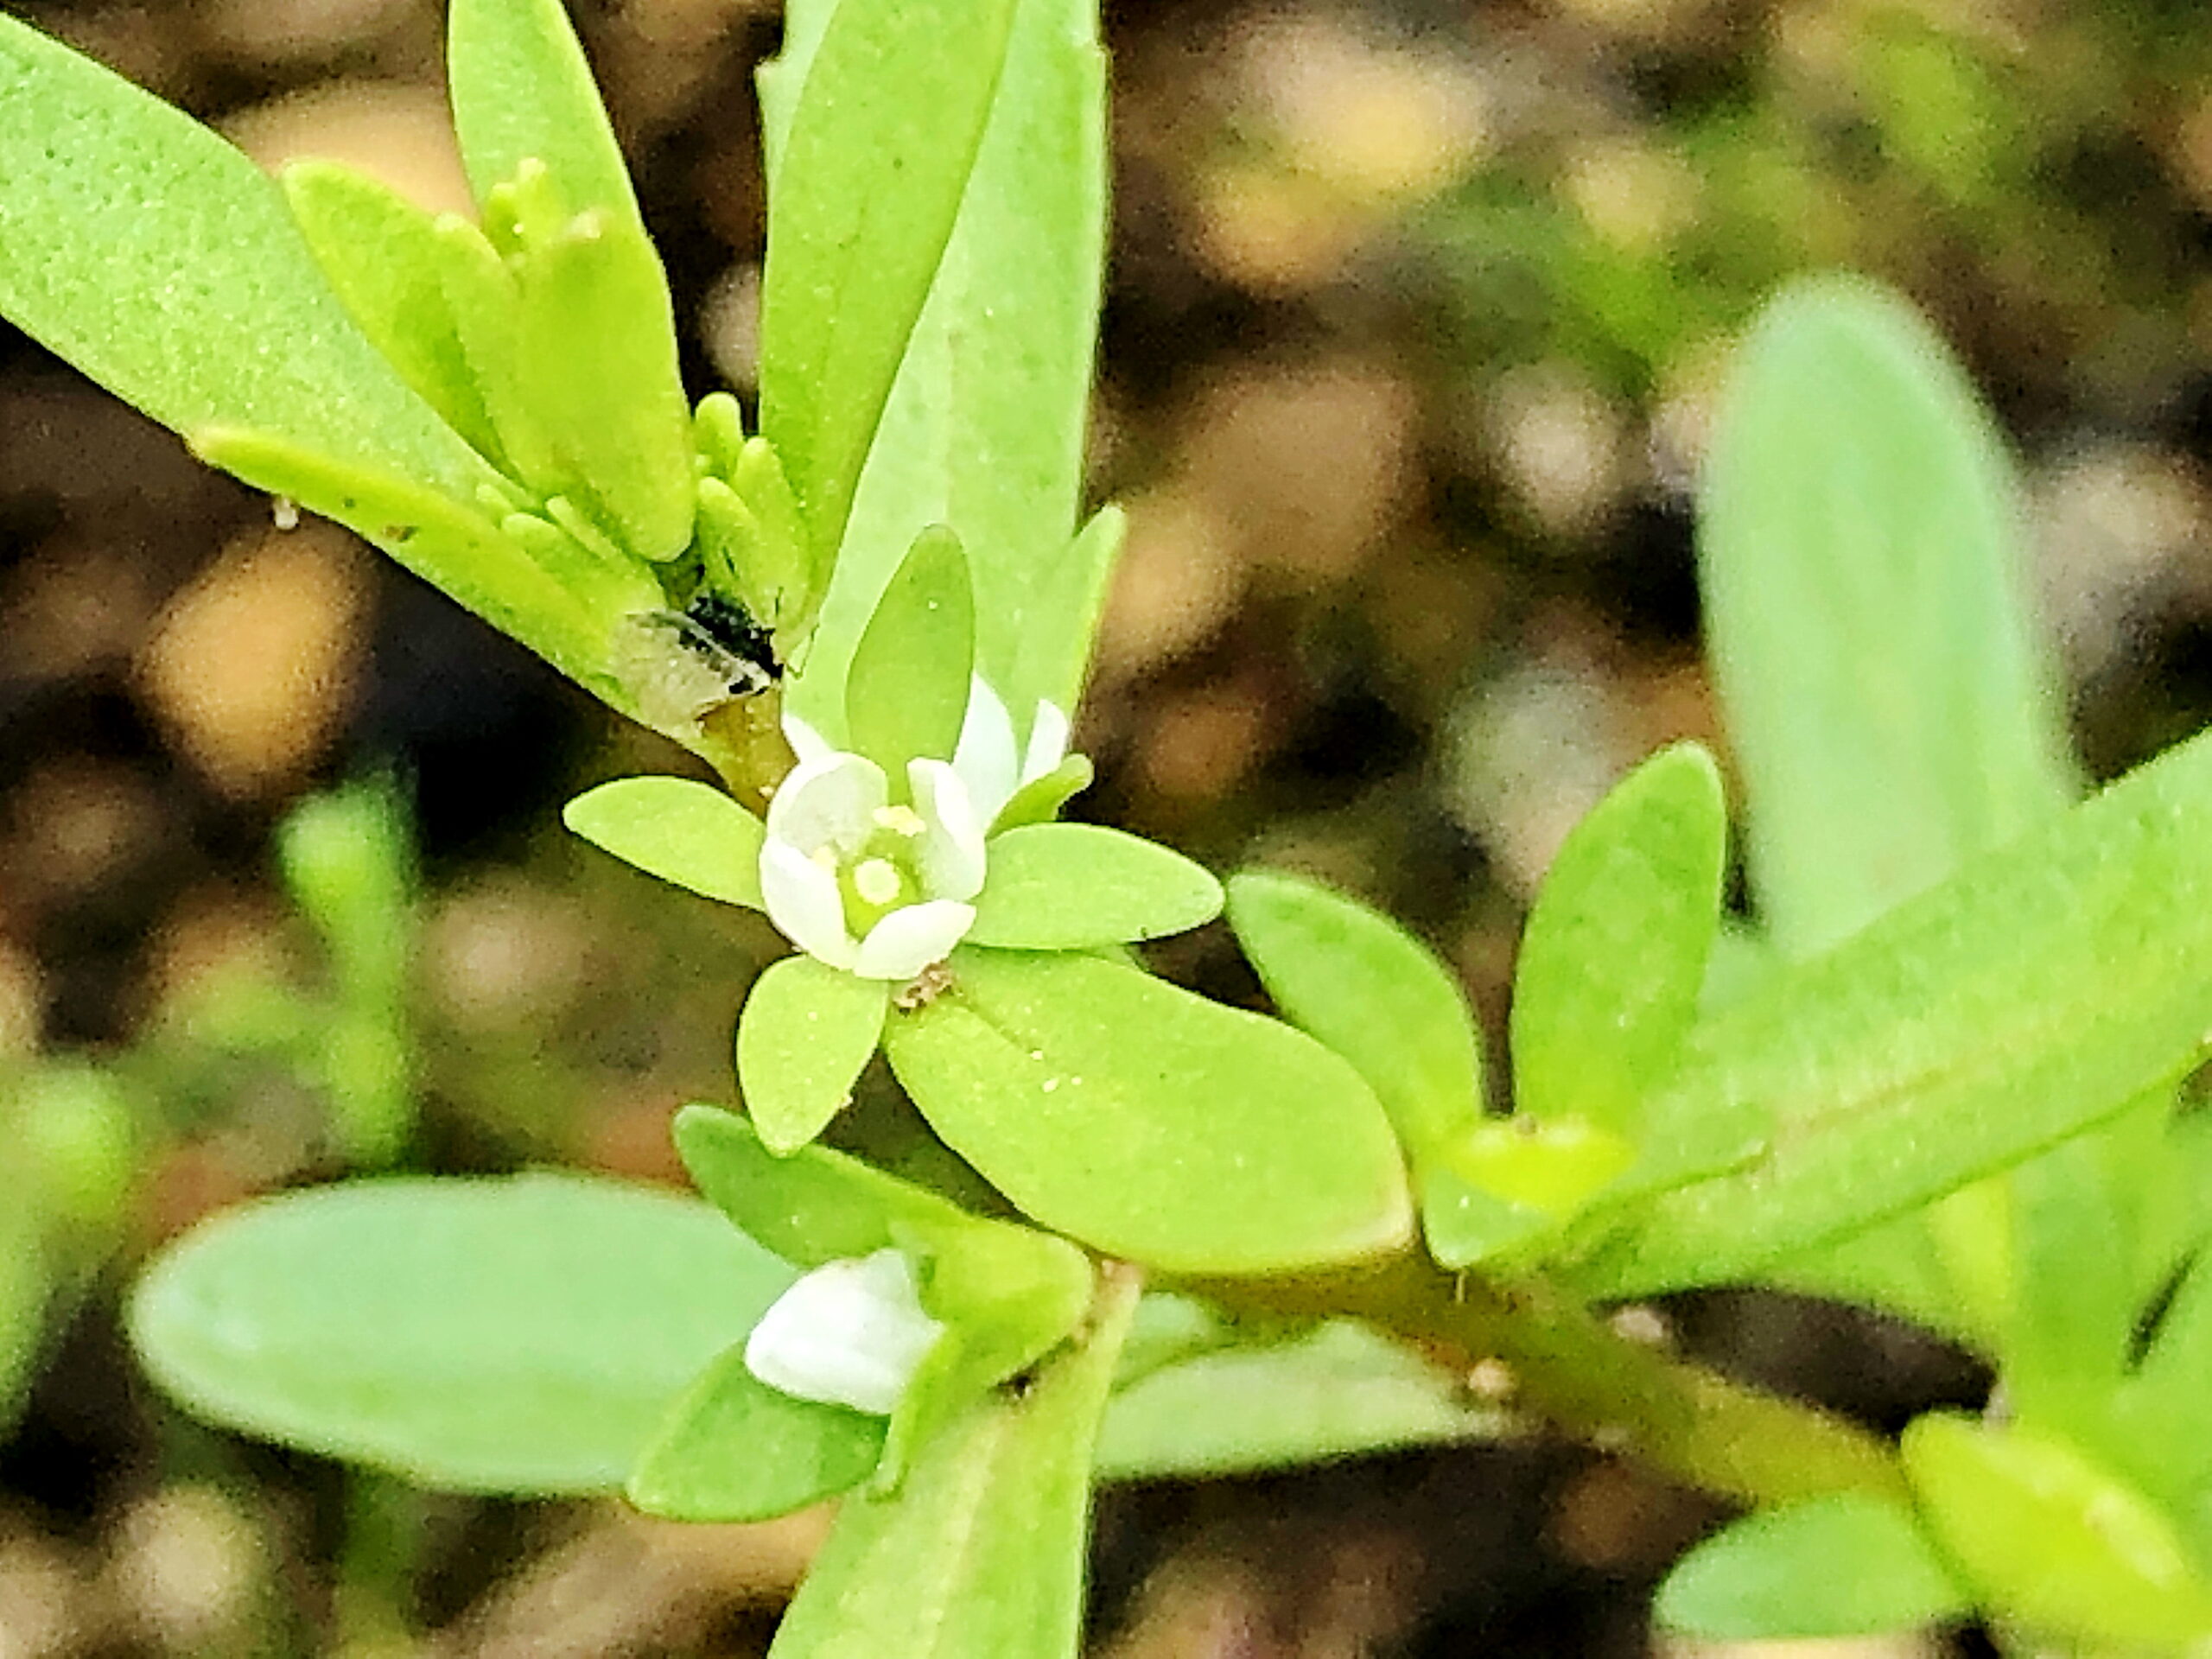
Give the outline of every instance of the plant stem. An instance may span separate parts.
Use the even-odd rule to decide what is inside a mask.
[[[1513,1404],[1567,1434],[1605,1450],[1632,1454],[1671,1477],[1720,1496],[1754,1504],[1772,1504],[1851,1490],[1903,1499],[1908,1493],[1895,1453],[1880,1438],[1819,1409],[1758,1391],[1625,1337],[1573,1299],[1541,1281],[1508,1287],[1444,1271],[1408,1255],[1369,1271],[1324,1278],[1206,1282],[1203,1294],[1231,1309],[1360,1318],[1413,1342],[1477,1386],[1477,1368],[1494,1360],[1510,1374]]]

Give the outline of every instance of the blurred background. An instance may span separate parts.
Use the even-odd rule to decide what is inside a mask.
[[[1092,481],[1133,525],[1077,737],[1102,774],[1077,810],[1165,839],[1214,864],[1294,861],[1405,917],[1455,962],[1496,1038],[1524,906],[1561,834],[1636,758],[1680,735],[1723,742],[1700,653],[1689,509],[1703,433],[1732,335],[1772,283],[1802,270],[1852,266],[1904,286],[1957,346],[2024,458],[2036,580],[2089,770],[2106,778],[2195,730],[2212,710],[2212,29],[2183,0],[1344,0],[1109,3],[1117,181]],[[207,1211],[250,1193],[385,1162],[458,1171],[561,1162],[672,1180],[665,1121],[683,1099],[729,1100],[727,1036],[746,982],[778,946],[752,919],[652,884],[559,834],[558,803],[602,777],[685,763],[330,526],[275,530],[266,500],[196,467],[177,442],[0,326],[0,1148],[48,1197],[0,1217],[0,1659],[144,1654],[758,1654],[823,1517],[741,1530],[647,1525],[612,1505],[516,1505],[428,1497],[195,1427],[135,1375],[115,1322],[132,1261]],[[1094,1648],[1110,1659],[1640,1654],[1649,1584],[1719,1511],[1616,1459],[1535,1441],[1399,1454],[1293,1476],[1114,1490],[1101,1500]],[[262,162],[336,155],[441,207],[467,205],[442,99],[434,0],[0,0],[224,130]],[[580,22],[673,276],[693,392],[751,385],[763,206],[750,72],[778,40],[775,0],[580,0]],[[1907,1332],[1773,1297],[1706,1295],[1668,1310],[1692,1351],[1883,1426],[1981,1385],[1963,1362]],[[1255,994],[1217,928],[1161,950],[1163,969],[1231,999]]]

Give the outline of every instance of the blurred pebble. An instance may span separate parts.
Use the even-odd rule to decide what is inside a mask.
[[[136,1503],[120,1516],[110,1541],[106,1579],[126,1617],[148,1637],[171,1649],[188,1652],[214,1648],[251,1616],[269,1570],[264,1540],[232,1500],[213,1485],[174,1485]]]
[[[29,953],[0,938],[0,1064],[29,1058],[38,1049],[42,1032],[46,997],[43,979],[37,963]]]
[[[53,1545],[35,1537],[10,1537],[0,1542],[0,1659],[48,1659],[69,1649],[78,1634],[82,1596],[79,1578],[67,1558]]]
[[[9,676],[41,683],[84,675],[128,659],[155,613],[156,601],[146,563],[112,547],[58,538],[46,543],[8,573],[0,587],[0,655]]]
[[[1614,680],[1586,656],[1568,646],[1533,655],[1481,688],[1454,719],[1446,743],[1443,788],[1446,807],[1486,845],[1504,885],[1522,899],[1531,897],[1565,836],[1641,754],[1631,736],[1632,717]]]
[[[427,211],[476,215],[443,92],[432,84],[367,79],[328,81],[241,111],[222,122],[220,130],[258,163],[272,172],[294,161],[311,156],[340,162],[384,182]]]
[[[212,41],[236,56],[264,64],[281,65],[302,59],[328,57],[344,50],[356,50],[413,13],[426,10],[420,0],[214,0],[200,12]]]
[[[1695,219],[1701,189],[1696,175],[1676,156],[1630,137],[1614,137],[1584,141],[1571,146],[1564,160],[1566,194],[1594,234],[1623,251],[1646,256],[1657,256]]]
[[[1293,587],[1317,588],[1347,578],[1375,550],[1380,535],[1406,512],[1414,475],[1413,454],[1420,410],[1410,379],[1382,365],[1344,359],[1248,371],[1213,381],[1196,401],[1185,436],[1184,477],[1230,529],[1243,562],[1288,578]]]
[[[745,260],[729,267],[713,281],[701,303],[696,325],[699,337],[712,365],[726,386],[749,391],[758,385],[760,264]]]
[[[1133,678],[1194,649],[1218,629],[1237,602],[1244,575],[1230,548],[1230,532],[1211,504],[1194,490],[1171,486],[1128,499],[1128,531],[1104,612],[1097,656],[1101,681]]]
[[[1234,791],[1262,759],[1260,739],[1267,725],[1265,704],[1251,686],[1230,683],[1160,700],[1140,750],[1141,778],[1150,791],[1179,803],[1215,800]]]
[[[514,1031],[546,1028],[575,1003],[584,984],[594,931],[575,899],[508,873],[485,874],[440,899],[425,930],[423,967],[432,996],[448,1018],[464,1032]]]
[[[172,601],[140,663],[143,695],[181,747],[221,792],[236,797],[264,796],[296,779],[327,752],[346,715],[367,639],[369,592],[366,556],[349,534],[318,519],[289,533],[266,529],[234,539],[211,567]]]
[[[1510,371],[1490,387],[1485,401],[1484,425],[1487,448],[1508,488],[1547,537],[1568,541],[1587,535],[1614,509],[1631,480],[1630,450],[1623,413],[1579,365],[1556,359]]]
[[[15,785],[7,804],[7,840],[0,848],[0,863],[20,893],[54,902],[79,898],[114,883],[152,853],[162,838],[164,808],[145,778],[134,767],[67,753],[43,762]]]
[[[1934,1659],[1945,1651],[1935,1637],[1910,1632],[1882,1637],[1737,1642],[1706,1642],[1662,1632],[1654,1635],[1654,1659]]]
[[[2185,596],[2197,611],[2212,603],[2212,502],[2196,463],[2177,453],[2145,443],[2107,442],[2085,447],[2056,461],[2031,481],[2029,510],[2045,617],[2075,678],[2092,677],[2136,641],[2142,624]]]
[[[1713,1510],[1710,1501],[1687,1490],[1665,1484],[1642,1470],[1608,1458],[1590,1463],[1567,1483],[1555,1501],[1548,1529],[1550,1541],[1566,1559],[1598,1572],[1655,1573],[1675,1558],[1710,1524]]]

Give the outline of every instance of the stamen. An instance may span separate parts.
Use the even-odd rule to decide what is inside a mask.
[[[877,808],[873,814],[874,821],[881,828],[907,838],[918,838],[926,834],[926,823],[912,807],[902,804],[894,804]]]

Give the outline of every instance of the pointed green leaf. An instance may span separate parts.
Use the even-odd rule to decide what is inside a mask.
[[[499,455],[496,434],[453,323],[442,270],[449,245],[435,233],[431,215],[381,182],[335,162],[310,159],[285,167],[280,178],[287,200],[323,274],[363,332],[407,383],[480,453],[496,461]]]
[[[1738,357],[1703,474],[1698,537],[1707,636],[1750,808],[1747,855],[1763,916],[1785,954],[1804,957],[1834,944],[1985,848],[1999,846],[2063,806],[2074,792],[2054,675],[2028,623],[2021,513],[2011,461],[1950,353],[1906,303],[1870,283],[1830,277],[1799,283],[1769,304]]]
[[[1643,1099],[1669,1077],[1684,1035],[1695,1018],[1717,925],[1726,852],[1726,816],[1716,767],[1703,748],[1686,743],[1662,752],[1640,766],[1574,828],[1559,850],[1529,916],[1516,969],[1510,1030],[1516,1114],[1542,1119],[1580,1119],[1593,1128],[1634,1138],[1642,1126]]]
[[[771,1651],[777,1659],[1076,1659],[1081,1640],[1092,1452],[1121,1341],[1137,1298],[1134,1275],[1122,1275],[1103,1293],[1080,1344],[1049,1361],[1023,1391],[990,1393],[972,1402],[925,1445],[896,1496],[849,1498],[782,1623]]]
[[[1480,1039],[1457,978],[1431,951],[1382,914],[1346,896],[1287,874],[1246,871],[1230,878],[1227,902],[1231,925],[1285,1019],[1347,1058],[1371,1086],[1402,1138],[1418,1157],[1479,1121],[1484,1109]]]
[[[988,842],[987,883],[976,903],[976,918],[967,937],[975,944],[1020,949],[1064,950],[1159,938],[1198,926],[1221,912],[1222,887],[1206,870],[1177,853],[1125,832],[1095,825],[1044,823],[1007,830]]]
[[[187,435],[215,426],[253,429],[351,466],[391,474],[466,502],[490,469],[375,351],[325,282],[276,186],[239,151],[194,120],[12,18],[0,16],[0,314],[162,424]]]
[[[1832,1637],[1907,1630],[1964,1616],[1973,1606],[1905,1505],[1857,1491],[1756,1511],[1701,1542],[1676,1565],[1660,1589],[1654,1609],[1656,1620],[1669,1630],[1713,1641]]]
[[[356,467],[264,432],[208,428],[192,434],[194,454],[255,486],[284,497],[346,526],[617,708],[629,713],[630,700],[608,673],[609,627],[643,598],[620,574],[602,568],[566,570],[575,588],[550,574],[482,512],[391,473]]]
[[[959,540],[939,528],[920,534],[879,605],[855,652],[847,690],[846,726],[851,750],[874,760],[901,787],[907,761],[918,756],[950,760],[957,744],[970,691],[976,620],[968,566]]]
[[[763,1142],[772,1153],[787,1154],[810,1143],[850,1101],[853,1086],[880,1040],[890,988],[884,982],[863,980],[800,954],[772,963],[755,982],[742,1008],[736,1044],[738,1074],[747,1110]]]
[[[884,405],[943,254],[982,136],[1015,11],[1014,0],[855,0],[838,5],[814,54],[773,180],[761,303],[761,427],[781,456],[819,548],[837,548]]]
[[[1051,771],[1020,787],[1001,810],[993,827],[1001,833],[1030,825],[1052,822],[1071,798],[1088,788],[1096,778],[1093,765],[1086,756],[1077,753],[1067,755]]]
[[[433,234],[439,245],[439,267],[447,310],[469,374],[485,405],[508,472],[541,498],[556,493],[568,484],[525,391],[519,361],[520,294],[515,273],[480,226],[457,215],[444,213],[433,221]]]
[[[254,1202],[207,1221],[161,1254],[133,1293],[128,1316],[133,1343],[156,1382],[200,1415],[297,1447],[387,1467],[432,1487],[493,1493],[597,1492],[618,1490],[671,1402],[792,1282],[792,1269],[741,1236],[708,1206],[645,1189],[569,1176],[535,1175],[499,1180],[392,1179],[349,1184]]]
[[[1460,1378],[1363,1325],[1338,1320],[1291,1339],[1260,1345],[1230,1346],[1160,1367],[1118,1389],[1109,1405],[1099,1444],[1099,1474],[1104,1479],[1187,1478],[1258,1471],[1416,1446],[1456,1443],[1495,1437],[1506,1428],[1504,1414],[1473,1405]]]
[[[551,238],[532,242],[519,262],[516,366],[522,393],[565,475],[576,480],[622,543],[639,557],[664,562],[683,551],[691,540],[694,487],[691,420],[680,378],[671,299],[658,257],[639,227],[602,210],[581,213]]]
[[[1401,1157],[1387,1121],[1357,1073],[1337,1056],[1290,1027],[1206,1001],[1122,965],[1076,954],[1033,955],[963,948],[950,960],[955,986],[914,1012],[893,1014],[885,1048],[902,1083],[941,1136],[1029,1215],[1097,1249],[1174,1272],[1268,1272],[1360,1259],[1402,1246],[1409,1233],[1409,1206]]]
[[[1105,574],[1121,542],[1121,516],[1109,509],[1071,543],[1081,499],[1105,226],[1105,71],[1091,0],[1024,0],[1015,18],[1005,70],[955,227],[868,454],[797,710],[815,723],[839,710],[844,665],[880,591],[916,532],[932,523],[950,524],[969,550],[977,594],[979,669],[1025,726],[1038,698],[1071,710],[1081,684]],[[785,58],[760,78],[772,156],[777,149],[779,112],[794,99],[821,17],[798,5],[786,26]]]
[[[2173,1652],[2212,1639],[2212,1589],[2198,1576],[2168,1516],[2062,1439],[2018,1427],[2005,1429],[1944,1412],[1916,1418],[1904,1432],[1900,1451],[1928,1527],[1991,1610],[2034,1630],[2097,1647]]]
[[[725,793],[703,783],[674,777],[650,776],[611,780],[571,799],[563,810],[563,821],[571,831],[646,873],[720,902],[762,909],[759,861],[766,834],[762,822]]]
[[[448,14],[448,55],[454,123],[471,187],[481,204],[495,188],[515,179],[526,160],[543,163],[569,213],[601,209],[628,226],[642,229],[626,168],[577,38],[561,0],[453,0]]]
[[[1649,1104],[1652,1141],[1769,1111],[1775,1118],[1767,1150],[1737,1171],[1662,1195],[1576,1277],[1587,1294],[1615,1296],[1734,1279],[1788,1253],[1931,1199],[2111,1116],[2189,1069],[2205,1049],[2202,986],[2212,979],[2212,737],[2200,737],[2170,752],[2050,825],[1977,860],[1952,881],[1891,912],[1821,959],[1800,965],[1692,1033],[1678,1079]]]
[[[882,1452],[886,1421],[842,1407],[798,1399],[760,1382],[746,1368],[742,1343],[723,1355],[677,1401],[630,1476],[625,1492],[632,1504],[647,1514],[687,1522],[737,1522],[771,1519],[851,1489],[868,1478]]]

